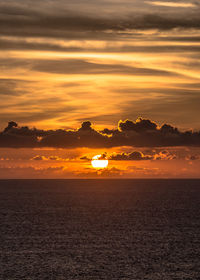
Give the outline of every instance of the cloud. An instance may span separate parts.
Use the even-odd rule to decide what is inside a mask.
[[[87,156],[83,156],[79,159],[85,161],[91,161],[93,159]]]
[[[148,1],[148,4],[143,1],[134,1],[134,6],[131,1],[113,3],[113,1],[100,1],[82,3],[78,0],[78,5],[74,5],[70,3],[65,3],[62,1],[57,1],[55,5],[53,2],[45,1],[45,3],[38,2],[34,7],[24,1],[20,1],[20,4],[12,2],[11,4],[1,3],[0,6],[1,14],[0,23],[2,36],[37,37],[75,39],[97,38],[113,36],[111,34],[131,30],[146,30],[150,29],[167,30],[178,28],[200,28],[199,9],[199,5],[197,1],[189,3],[184,1],[180,2],[171,1]],[[180,7],[175,11],[173,7],[165,12],[163,5]],[[185,10],[186,10],[189,16],[185,16]],[[187,9],[179,9],[187,6]],[[102,12],[99,13],[99,8]],[[70,29],[65,27],[70,26]]]
[[[168,7],[179,8],[185,8],[196,7],[198,6],[194,3],[178,2],[162,1],[147,1],[145,2],[151,5],[158,6]]]
[[[92,169],[86,169],[83,173],[82,171],[78,171],[76,172],[76,176],[83,178],[116,178],[116,176],[119,177],[123,175],[125,170],[120,169],[115,167],[111,167],[111,168],[100,169],[96,170]]]
[[[107,155],[107,152],[103,153],[99,156],[101,157],[98,157],[98,160],[110,159],[110,156]],[[86,155],[83,156],[82,157],[81,155],[80,160],[86,161],[90,161],[94,158],[92,157],[90,157]]]
[[[123,160],[121,161],[126,160],[124,161],[129,160],[134,161],[147,160],[151,160],[155,157],[147,155],[144,155],[142,152],[136,151],[129,153],[114,153],[109,156],[109,160]]]
[[[32,39],[30,43],[27,39],[19,40],[13,40],[13,37],[9,38],[0,38],[0,50],[14,50],[21,51],[25,50],[34,51],[40,50],[41,51],[49,51],[69,53],[93,52],[106,53],[114,53],[112,52],[122,53],[126,52],[127,53],[146,53],[144,52],[153,53],[175,53],[182,53],[189,52],[187,53],[195,52],[199,53],[200,49],[200,45],[181,45],[176,42],[194,42],[198,43],[200,41],[200,37],[192,35],[190,36],[159,36],[159,34],[154,35],[151,39],[152,43],[145,45],[142,41],[146,39],[144,38],[145,34],[131,34],[134,36],[132,45],[124,36],[117,33],[106,37],[94,38],[87,38],[90,40],[90,44],[86,44],[80,40],[82,38],[74,38],[78,40],[76,40],[69,42],[69,46],[62,44],[62,41],[57,40],[54,44],[47,39],[42,42],[38,41],[38,39]],[[167,42],[165,45],[153,45],[159,41],[162,42],[162,41]],[[97,41],[101,40],[108,43],[101,45],[97,43]],[[91,40],[96,41],[92,44]],[[116,41],[121,42],[117,45]],[[24,61],[23,66],[27,65]],[[137,45],[134,44],[137,39]],[[141,45],[138,45],[139,41]],[[108,42],[110,41],[110,45]]]
[[[0,93],[1,99],[3,95],[6,96],[19,96],[26,92],[26,88],[29,83],[29,81],[22,80],[18,79],[14,79],[6,78],[8,79],[0,78]],[[0,61],[0,68],[2,67],[5,69],[6,66],[8,61],[12,61],[10,60],[5,60],[1,58]],[[10,64],[9,67],[12,67]]]
[[[0,178],[19,179],[17,178],[24,179],[31,178],[35,179],[44,178],[60,178],[60,177],[63,173],[64,172],[70,176],[74,175],[72,174],[66,170],[65,171],[66,167],[62,166],[40,167],[26,166],[0,166]]]
[[[48,157],[40,155],[37,155],[33,157],[29,160],[40,161],[62,161],[62,162],[70,160],[67,158],[62,158],[58,156],[48,156]]]
[[[132,96],[136,95],[135,100],[130,100],[128,103],[126,100],[120,104],[120,108],[123,118],[133,118],[137,117],[140,113],[142,107],[142,111],[145,116],[150,117],[154,119],[159,118],[159,120],[167,120],[169,123],[175,121],[177,125],[188,128],[195,127],[199,130],[199,122],[197,117],[198,113],[198,109],[200,105],[199,91],[198,84],[196,84],[196,88],[191,84],[188,85],[188,89],[181,86],[177,89],[173,84],[172,88],[168,87],[169,88],[152,88],[144,89],[144,92],[137,89],[132,88],[125,88],[123,93],[123,88],[119,89],[118,88],[119,92],[125,94],[127,89],[127,94],[128,98],[132,93]],[[138,98],[139,94],[143,96],[143,98]]]
[[[156,131],[157,127],[157,124],[151,121],[151,120],[139,118],[134,122],[129,120],[123,121],[119,121],[119,126],[118,124],[119,130],[124,131],[133,131],[137,132],[148,131]]]
[[[160,152],[153,155],[153,159],[156,160],[172,160],[177,159],[177,155],[173,153],[168,152],[170,151],[165,150],[164,151],[160,151]]]
[[[35,156],[32,158],[30,159],[36,161],[41,161],[46,160],[48,159],[44,156],[39,155]]]
[[[178,74],[168,71],[149,68],[138,67],[121,65],[122,64],[107,64],[91,62],[86,60],[76,59],[64,59],[62,60],[49,60],[41,61],[36,61],[32,62],[31,69],[35,71],[52,73],[57,74],[93,74],[91,75],[100,74],[106,74],[117,75],[115,74],[124,75],[147,75],[164,76],[162,75],[169,76],[173,76]]]
[[[177,158],[177,156],[173,153],[171,153],[167,150],[162,150],[164,151],[156,152],[152,152],[152,151],[148,154],[144,154],[143,152],[139,151],[126,152],[116,153],[116,152],[109,154],[106,153],[102,154],[100,159],[104,159],[107,158],[108,160],[121,161],[137,161],[156,160],[172,160]],[[86,161],[91,161],[92,159],[92,157],[88,157],[86,154],[79,159]]]
[[[11,122],[8,122],[8,126],[4,129],[4,133],[5,133],[10,130],[14,127],[17,127],[19,125],[15,122],[13,121],[9,121]]]
[[[86,74],[99,75],[103,74],[112,75],[125,75],[148,76],[184,76],[172,71],[151,68],[145,67],[129,66],[121,64],[113,63],[107,64],[109,63],[99,63],[91,61],[84,59],[55,59],[51,60],[47,59],[43,60],[39,59],[9,59],[0,59],[0,68],[14,69],[18,67],[22,67],[27,71],[32,71],[43,72],[52,74],[73,75]]]
[[[0,113],[1,125],[9,120],[15,120],[22,125],[35,125],[41,128],[74,127],[79,122],[90,120],[98,125],[109,128],[120,119],[134,119],[141,113],[147,118],[153,118],[159,121],[166,121],[187,128],[194,126],[199,128],[198,120],[199,96],[198,88],[195,94],[192,90],[180,87],[183,82],[197,82],[199,77],[199,65],[191,61],[198,61],[200,46],[200,31],[199,6],[198,1],[171,1],[177,5],[190,3],[196,9],[167,8],[153,5],[154,2],[165,3],[170,1],[150,1],[134,0],[115,1],[111,0],[83,1],[54,1],[48,0],[42,1],[36,0],[33,6],[30,0],[22,1],[0,1],[0,48],[2,52],[0,63],[1,76],[0,85],[0,92],[1,98]],[[124,137],[121,130],[120,137],[125,139],[118,140],[113,130],[109,135],[107,130],[103,138],[101,132],[94,137],[98,138],[99,145],[119,145],[119,142],[135,143],[136,139],[130,140],[130,136]],[[53,138],[58,137],[58,145],[66,146],[81,145],[76,133],[69,134],[76,143],[68,143],[69,135],[64,138],[68,139],[61,144],[63,136],[58,136],[56,132],[52,132],[47,139],[53,143],[47,143],[46,135],[42,140],[43,145],[55,145]],[[7,139],[11,146],[21,146],[23,136],[16,136],[16,142],[11,140],[10,135],[4,136],[4,144]],[[24,145],[38,145],[37,138],[33,137],[32,143],[26,137]],[[61,85],[68,81],[78,86],[71,89]],[[124,86],[128,89],[120,90]],[[94,74],[95,78],[90,77]]]
[[[179,129],[168,124],[164,124],[160,127],[154,122],[148,119],[139,118],[135,121],[127,120],[119,122],[118,128],[113,130],[105,129],[101,132],[94,129],[90,121],[85,121],[78,130],[66,130],[62,129],[54,130],[41,130],[34,128],[30,128],[26,126],[20,127],[14,122],[9,123],[5,130],[0,133],[0,147],[10,147],[14,148],[31,147],[44,147],[67,148],[83,147],[98,148],[106,148],[124,146],[147,147],[187,146],[200,146],[200,132],[186,131],[181,132]]]

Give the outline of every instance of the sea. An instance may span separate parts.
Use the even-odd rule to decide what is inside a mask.
[[[0,180],[0,279],[5,280],[93,280],[125,280],[129,279],[134,280],[196,280],[200,279],[200,180],[178,179],[154,180],[104,179],[80,180]]]

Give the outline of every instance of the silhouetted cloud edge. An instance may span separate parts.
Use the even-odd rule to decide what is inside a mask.
[[[157,147],[180,146],[200,146],[200,132],[188,131],[181,131],[177,128],[168,124],[164,124],[159,127],[158,124],[148,119],[139,118],[135,121],[129,120],[124,121],[120,120],[116,129],[109,129],[105,128],[104,130],[98,131],[93,128],[90,121],[83,122],[80,128],[76,130],[66,130],[62,129],[54,130],[42,130],[35,128],[30,128],[26,126],[20,127],[16,122],[12,121],[9,122],[7,127],[0,133],[0,147],[15,148],[29,148],[42,147],[65,148],[76,148],[80,147],[97,148],[108,148],[124,146],[141,147]]]

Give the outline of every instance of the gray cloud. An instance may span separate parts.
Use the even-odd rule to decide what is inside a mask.
[[[159,7],[151,7],[143,1],[135,1],[134,3],[127,1],[127,9],[125,4],[110,2],[108,3],[101,1],[101,7],[99,1],[82,3],[79,1],[74,5],[67,4],[63,1],[57,1],[57,5],[48,1],[41,3],[41,1],[36,5],[29,4],[24,1],[20,1],[7,3],[2,2],[0,6],[1,13],[0,22],[1,30],[1,35],[12,36],[52,37],[69,38],[75,32],[77,38],[88,35],[92,38],[95,35],[111,31],[115,32],[117,31],[153,29],[164,30],[169,30],[177,28],[182,28],[186,29],[191,28],[200,28],[199,9],[199,5],[194,9],[187,9],[187,17],[185,11],[178,9],[163,9]],[[99,13],[100,6],[102,13]]]
[[[31,129],[27,127],[9,126],[4,131],[0,133],[0,147],[11,147],[15,148],[26,147],[44,147],[67,148],[85,147],[96,148],[105,147],[105,148],[121,146],[150,147],[184,146],[200,146],[200,132],[195,132],[189,131],[181,132],[176,128],[170,125],[165,124],[160,127],[154,122],[150,120],[139,118],[136,122],[128,120],[119,122],[118,129],[112,130],[110,131],[105,129],[103,134],[100,132],[93,129],[90,121],[82,123],[82,127],[77,130],[45,130]],[[132,157],[136,157],[136,153],[130,156]],[[106,134],[107,131],[108,137]]]
[[[127,153],[124,152],[120,153],[115,153],[111,154],[108,158],[110,160],[121,161],[136,161],[155,160],[172,160],[177,158],[175,154],[172,154],[168,151],[164,150],[157,153],[154,151],[152,151],[148,154],[144,154],[143,152],[139,151],[135,151]]]
[[[110,155],[109,159],[112,160],[126,160],[124,161],[128,160],[135,161],[147,160],[151,160],[155,157],[148,155],[144,155],[142,152],[136,151],[129,153],[117,153]]]

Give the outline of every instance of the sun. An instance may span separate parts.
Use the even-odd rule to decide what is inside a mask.
[[[97,155],[93,157],[91,163],[93,168],[95,168],[102,169],[107,167],[108,165],[108,161],[105,156],[99,155]]]

